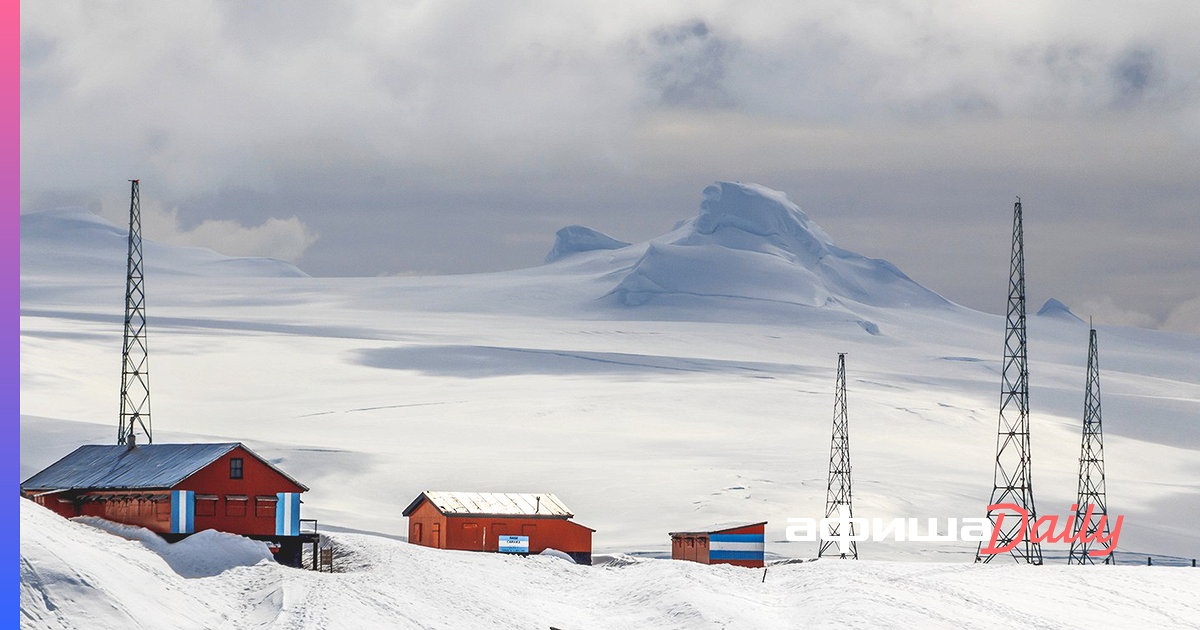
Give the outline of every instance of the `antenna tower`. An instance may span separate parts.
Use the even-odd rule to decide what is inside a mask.
[[[140,207],[139,180],[131,180],[131,202],[130,209],[122,361],[121,402],[118,435],[118,444],[136,444],[136,434],[140,431],[145,437],[147,443],[152,442],[147,340]]]
[[[1089,348],[1078,487],[1077,508],[1071,530],[1079,533],[1079,538],[1072,544],[1067,564],[1096,564],[1088,553],[1094,543],[1085,541],[1085,536],[1092,539],[1099,532],[1107,539],[1109,533],[1103,451],[1103,443],[1097,339],[1097,332],[1092,326],[1089,336]],[[1115,553],[1104,556],[1103,564],[1115,564]],[[1090,504],[1092,511],[1086,510]]]
[[[1019,197],[1014,206],[1012,243],[1003,371],[993,489],[990,504],[1012,503],[1027,511],[1030,526],[1037,520],[1031,478],[1031,463],[1026,318],[1026,302],[1023,245],[1022,205]],[[1005,510],[990,510],[987,515],[995,532],[998,519],[1002,519],[996,546],[1004,546],[1023,534],[1020,514]],[[1030,541],[1027,535],[1008,554],[1017,562],[1042,565],[1041,543]],[[974,561],[987,563],[1000,554],[983,554],[981,542]]]
[[[845,353],[839,353],[836,382],[833,427],[829,466],[826,518],[830,519],[841,517],[843,510],[848,517],[853,517],[850,450],[849,445],[845,366]],[[847,545],[840,545],[837,540],[841,524],[831,522],[829,536],[834,540],[821,540],[817,557],[836,556],[841,559],[858,559],[856,541],[851,540]],[[847,535],[851,537],[855,535],[853,521],[845,524],[848,529]],[[836,553],[830,551],[830,547],[838,545]],[[825,538],[826,531],[821,530],[821,537]]]

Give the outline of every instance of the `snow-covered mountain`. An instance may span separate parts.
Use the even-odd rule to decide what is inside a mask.
[[[1073,313],[1067,305],[1054,298],[1049,298],[1037,312],[1038,316],[1055,318],[1065,321],[1083,323],[1083,320]]]
[[[546,262],[582,272],[602,273],[612,285],[606,296],[623,306],[669,306],[684,319],[716,301],[750,311],[783,307],[830,308],[852,312],[858,305],[886,307],[942,307],[951,305],[944,298],[912,280],[888,261],[870,258],[837,247],[829,236],[781,192],[754,184],[719,182],[704,189],[698,215],[677,225],[670,233],[634,246],[587,228],[573,226],[560,231]]]

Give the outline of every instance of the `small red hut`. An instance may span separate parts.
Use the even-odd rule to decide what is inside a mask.
[[[525,554],[537,554],[549,548],[568,553],[578,564],[591,564],[591,538],[594,530],[571,521],[573,514],[554,494],[447,492],[426,491],[420,494],[402,513],[409,519],[409,542],[435,548]]]
[[[686,560],[707,564],[730,564],[739,566],[760,568],[764,566],[764,538],[766,522],[746,524],[736,523],[718,525],[702,530],[670,533],[672,540],[672,559]]]
[[[200,530],[213,529],[271,542],[279,562],[299,567],[302,543],[316,541],[316,534],[300,532],[300,494],[309,489],[240,443],[190,444],[150,444],[138,445],[84,445],[22,483],[21,494],[65,517],[94,516],[117,522],[144,527],[173,542]]]

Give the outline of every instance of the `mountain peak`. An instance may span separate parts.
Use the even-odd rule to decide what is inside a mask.
[[[887,261],[868,258],[840,248],[785,194],[757,184],[720,181],[704,188],[699,214],[668,233],[649,242],[612,292],[622,305],[639,305],[654,301],[678,302],[699,299],[746,299],[811,307],[820,307],[849,301],[874,306],[940,306],[948,304],[945,299],[910,279]]]
[[[1076,315],[1062,302],[1054,298],[1049,298],[1037,312],[1037,316],[1042,316],[1082,323],[1084,321]]]
[[[718,182],[707,187],[702,191],[703,200],[700,205],[700,214],[695,221],[695,231],[705,234],[712,234],[722,227],[734,228],[763,237],[782,235],[794,237],[800,236],[825,245],[833,245],[830,237],[822,230],[810,222],[808,216],[782,192],[776,191],[760,185],[735,182]]]

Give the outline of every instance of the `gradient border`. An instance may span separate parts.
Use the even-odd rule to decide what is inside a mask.
[[[3,438],[0,442],[0,459],[6,475],[19,483],[20,349],[19,281],[20,277],[19,233],[20,191],[20,4],[18,0],[0,0],[0,46],[4,47],[0,59],[0,144],[3,148],[0,154],[0,192],[8,205],[0,226],[0,259],[0,280],[3,284],[2,312],[7,330],[0,353],[2,360],[2,398],[7,411],[1,416],[3,424]],[[19,501],[8,503],[0,502],[4,536],[0,536],[5,562],[14,572],[8,579],[12,580],[1,605],[10,612],[3,616],[19,624],[20,579],[19,559]]]

